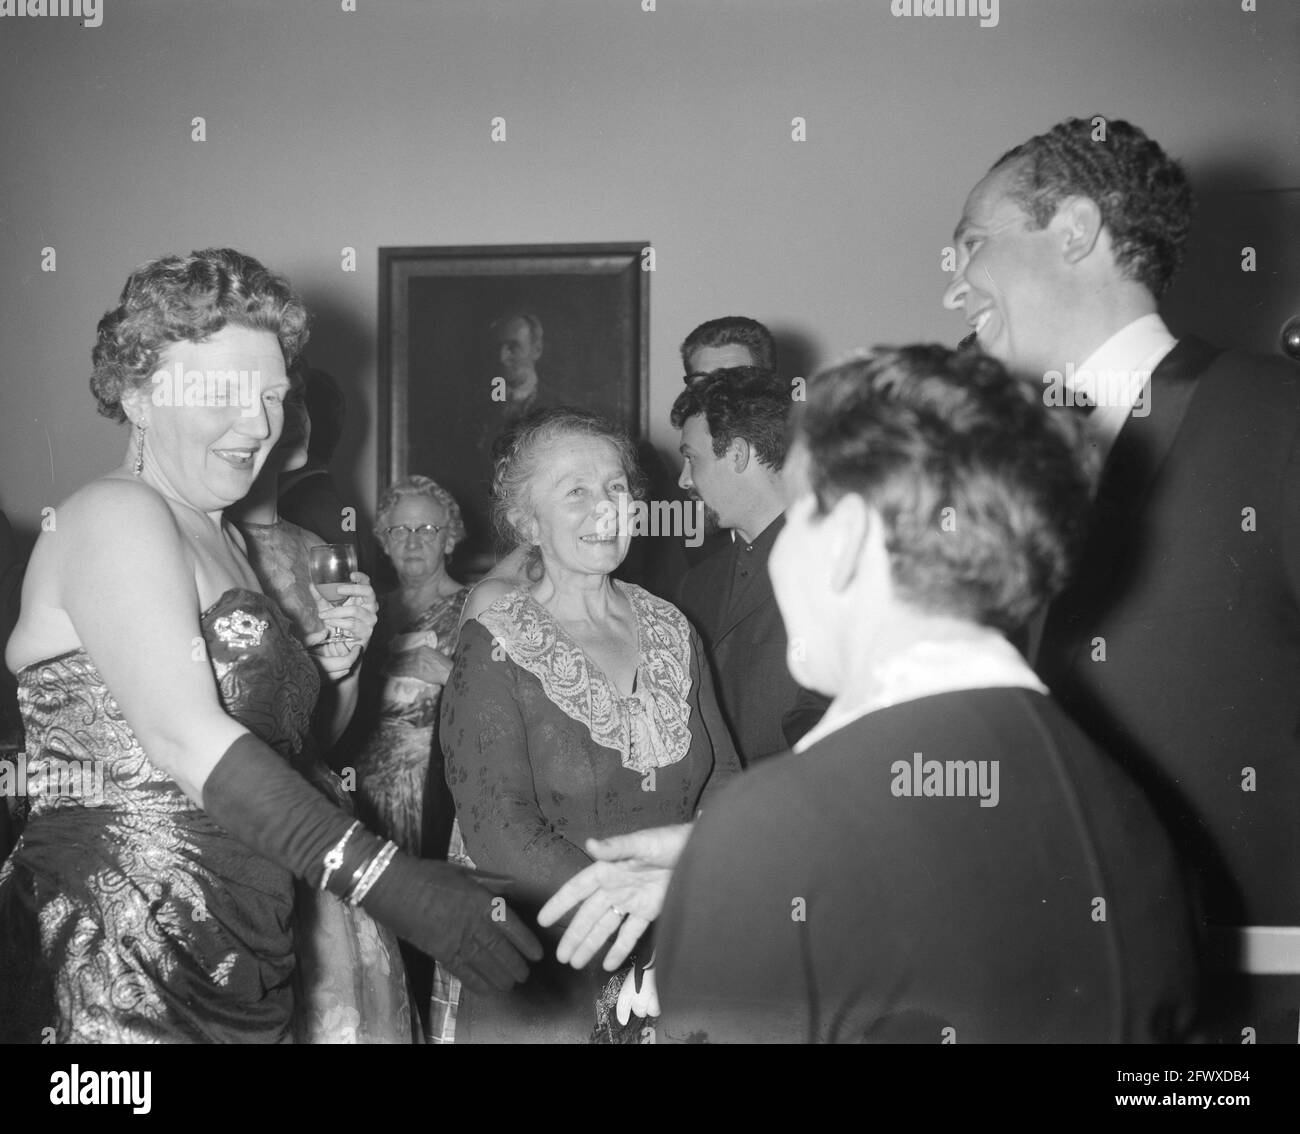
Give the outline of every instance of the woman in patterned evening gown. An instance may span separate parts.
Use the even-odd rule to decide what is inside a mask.
[[[347,898],[484,989],[510,987],[540,950],[517,916],[494,923],[493,881],[401,855],[322,798],[287,763],[302,746],[320,686],[317,667],[275,605],[263,593],[222,512],[246,494],[281,431],[287,366],[306,340],[307,313],[284,281],[247,256],[225,248],[150,261],[129,277],[118,306],[100,320],[91,385],[104,415],[133,425],[122,466],[64,500],[33,550],[19,618],[5,655],[18,676],[27,741],[24,766],[29,812],[18,844],[0,872],[0,1042],[276,1041],[291,1039],[294,960],[291,935],[294,875]],[[374,625],[373,592],[356,574],[345,604],[318,610],[323,622],[353,637],[352,649],[320,659],[331,674],[351,670]]]
[[[436,735],[440,698],[450,667],[467,590],[449,575],[446,564],[465,531],[459,506],[447,491],[426,476],[409,476],[392,484],[379,498],[374,533],[397,576],[398,585],[381,598],[379,624],[362,669],[361,707],[344,748],[356,770],[357,808],[362,820],[413,854],[447,860],[453,812]],[[402,949],[422,1025],[426,1028],[435,970],[428,959],[408,947]]]
[[[578,410],[540,411],[520,426],[494,472],[494,506],[503,531],[531,549],[530,588],[516,588],[465,622],[442,709],[441,738],[464,845],[476,866],[513,877],[512,897],[530,917],[559,886],[589,863],[584,840],[693,819],[704,796],[740,768],[719,712],[697,634],[676,607],[612,576],[631,543],[619,504],[635,494],[636,463],[631,441],[598,418]],[[577,973],[549,958],[512,994],[483,994],[466,989],[459,1000],[455,1041],[636,1042],[643,1028],[637,1021],[621,1028],[612,1009],[633,974],[626,968],[611,977],[594,964]]]
[[[451,821],[451,800],[426,800],[426,788],[446,796],[441,751],[436,751],[435,736],[441,693],[450,670],[467,589],[448,574],[447,562],[465,532],[459,506],[449,493],[430,478],[416,475],[397,481],[382,494],[376,510],[375,535],[397,574],[398,586],[381,597],[378,628],[363,669],[365,715],[369,733],[357,757],[359,810],[368,823],[414,854],[446,855]],[[432,819],[427,839],[423,832],[425,815]]]
[[[299,1043],[409,1043],[419,1035],[414,1031],[405,967],[396,937],[363,911],[333,896],[297,882],[295,902],[295,952],[297,956],[295,1038]],[[248,495],[227,512],[243,537],[249,562],[265,592],[277,602],[301,642],[309,640],[324,627],[318,614],[319,600],[310,580],[309,549],[325,541],[277,514],[278,487],[281,476],[305,465],[311,425],[304,396],[302,357],[290,370],[291,389],[286,401],[282,436]],[[360,667],[354,667],[343,679],[323,688],[312,730],[294,767],[341,810],[354,815],[354,803],[340,776],[328,766],[322,754],[335,743],[355,711]]]

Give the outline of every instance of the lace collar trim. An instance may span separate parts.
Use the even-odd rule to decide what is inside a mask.
[[[620,583],[632,606],[638,630],[638,664],[635,694],[625,698],[601,669],[551,615],[525,592],[517,589],[499,599],[477,617],[513,662],[537,678],[547,698],[569,718],[586,726],[594,742],[620,752],[622,766],[641,773],[678,762],[686,756],[691,744],[689,695],[691,680],[690,626],[681,612],[635,585]]]

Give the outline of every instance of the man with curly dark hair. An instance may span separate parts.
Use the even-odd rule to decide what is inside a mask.
[[[679,348],[683,366],[683,382],[689,385],[712,373],[725,369],[756,367],[775,372],[777,368],[777,349],[773,335],[763,323],[744,315],[729,315],[708,320],[698,325],[686,336]],[[708,533],[698,546],[684,545],[682,550],[687,564],[692,567],[727,548],[730,536],[725,530]]]
[[[1206,1032],[1219,1040],[1295,1040],[1300,1010],[1300,851],[1295,816],[1300,777],[1300,372],[1285,360],[1216,349],[1192,337],[1175,339],[1156,310],[1180,263],[1190,225],[1192,193],[1184,170],[1138,127],[1099,117],[1067,120],[1007,152],[971,192],[957,230],[958,270],[943,302],[964,313],[983,350],[1040,386],[1047,405],[1084,407],[1099,474],[1091,526],[1073,583],[1050,605],[1036,656],[1037,672],[1086,729],[1140,777],[1169,822],[1202,890],[1206,922],[1215,929],[1218,975],[1211,979]]]
[[[826,698],[799,687],[786,668],[787,636],[777,608],[766,564],[784,522],[785,497],[781,471],[787,448],[786,417],[791,405],[789,390],[772,371],[757,367],[731,367],[714,371],[685,387],[672,406],[671,424],[681,431],[680,450],[684,464],[679,486],[704,504],[707,528],[731,530],[735,537],[686,573],[678,591],[677,604],[700,631],[715,677],[719,700],[745,766],[787,750],[819,720],[827,704]]]

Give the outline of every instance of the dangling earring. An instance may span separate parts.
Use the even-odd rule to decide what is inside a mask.
[[[144,460],[144,455],[145,429],[142,424],[136,423],[136,454],[133,471],[135,476],[138,477],[142,475]]]

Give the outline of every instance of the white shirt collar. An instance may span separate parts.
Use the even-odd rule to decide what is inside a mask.
[[[822,739],[866,715],[908,701],[944,693],[985,688],[1016,687],[1048,692],[1017,650],[998,632],[988,629],[976,637],[955,641],[920,641],[886,660],[873,674],[872,686],[865,696],[850,691],[837,696],[820,722],[793,747],[800,754]]]
[[[1088,431],[1103,461],[1128,417],[1143,417],[1150,413],[1150,375],[1177,343],[1158,314],[1150,313],[1132,321],[1101,344],[1071,375],[1067,373],[1066,384],[1077,392],[1091,395],[1097,407],[1089,417]]]

